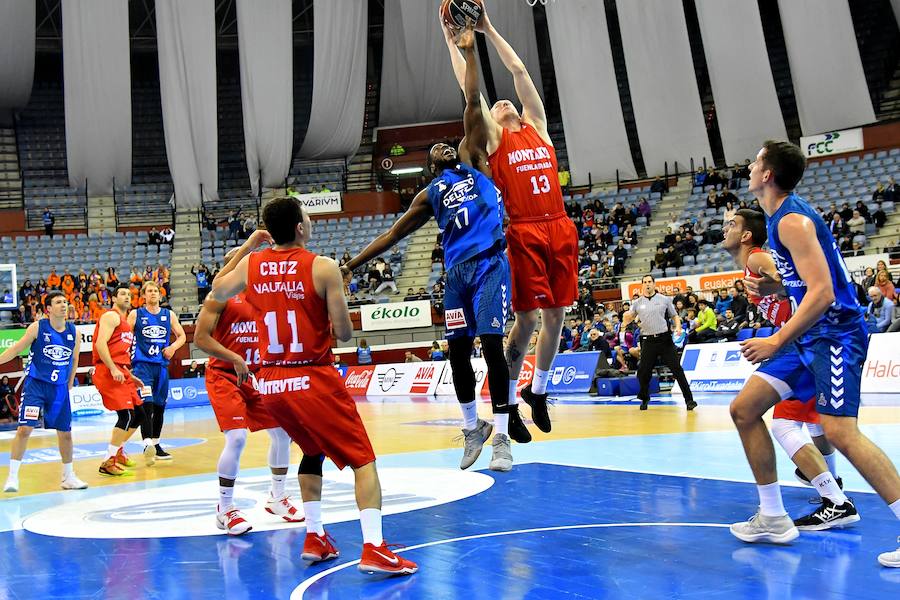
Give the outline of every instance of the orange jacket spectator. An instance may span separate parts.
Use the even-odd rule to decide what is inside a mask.
[[[70,273],[65,273],[61,279],[61,288],[67,298],[71,302],[74,295],[75,283],[75,279]]]
[[[60,288],[61,283],[61,279],[54,269],[52,269],[49,275],[46,280],[47,286],[50,288]]]
[[[143,299],[140,295],[140,289],[132,285],[131,290],[131,304],[132,308],[136,309],[143,305]]]
[[[105,311],[104,309],[97,300],[96,296],[92,295],[88,303],[89,307],[90,315],[90,320],[93,322],[97,322]]]

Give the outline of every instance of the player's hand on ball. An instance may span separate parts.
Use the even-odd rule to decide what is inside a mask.
[[[475,43],[474,26],[471,20],[467,20],[467,24],[466,27],[459,35],[456,42],[458,48],[462,50],[466,50],[474,47]]]
[[[771,358],[777,353],[780,347],[774,336],[764,338],[752,338],[741,342],[741,350],[745,358],[753,364],[757,364]]]
[[[249,377],[249,369],[246,363],[242,357],[236,355],[236,360],[232,360],[237,378],[237,382],[238,386],[243,385],[243,383],[247,381]]]

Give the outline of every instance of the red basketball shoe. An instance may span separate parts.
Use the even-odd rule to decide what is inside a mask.
[[[376,546],[367,543],[363,545],[362,557],[358,566],[359,571],[369,574],[410,575],[417,572],[418,568],[417,564],[401,557],[391,551],[389,547],[397,547],[397,545],[388,545],[384,540],[380,546]]]
[[[308,532],[305,539],[303,550],[301,555],[301,559],[313,562],[320,562],[336,558],[340,555],[339,551],[333,544],[334,540],[326,532],[322,537],[315,533]]]

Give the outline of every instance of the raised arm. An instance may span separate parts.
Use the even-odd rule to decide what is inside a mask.
[[[419,191],[407,211],[394,223],[390,229],[380,235],[358,254],[349,260],[340,270],[347,276],[354,270],[371,259],[385,252],[401,240],[424,225],[432,215],[431,208],[428,203],[428,188]]]
[[[487,38],[496,49],[501,60],[508,71],[512,74],[517,95],[523,106],[523,118],[536,127],[545,139],[549,141],[546,126],[547,120],[544,106],[538,91],[523,62],[511,45],[505,40],[493,26],[486,12],[484,12],[479,28],[483,30]]]
[[[481,105],[481,97],[479,89],[479,77],[477,59],[475,51],[475,35],[473,26],[470,22],[469,27],[460,34],[457,44],[465,56],[465,81],[464,90],[466,101],[466,105],[464,113],[465,149],[461,149],[461,158],[486,175],[491,176],[490,170],[487,164],[488,155],[487,150],[487,124],[485,115]]]

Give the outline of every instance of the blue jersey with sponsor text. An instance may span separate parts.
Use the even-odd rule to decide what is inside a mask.
[[[774,214],[766,219],[770,249],[786,290],[795,309],[802,302],[807,290],[807,284],[798,275],[794,261],[786,247],[782,244],[778,232],[779,221],[787,214],[796,213],[807,217],[813,222],[818,242],[824,253],[829,269],[834,292],[835,300],[818,321],[799,338],[800,343],[809,342],[819,337],[844,333],[859,328],[865,330],[864,309],[858,302],[851,276],[842,258],[836,242],[821,216],[803,199],[792,192]]]
[[[49,317],[38,321],[38,334],[31,346],[29,357],[29,365],[26,371],[26,376],[49,383],[60,385],[67,385],[70,372],[71,362],[76,346],[80,341],[74,324],[67,322],[64,331],[58,332],[51,326]]]
[[[171,320],[172,314],[170,310],[163,308],[155,315],[144,307],[137,309],[134,331],[134,343],[132,357],[132,363],[145,362],[166,365],[169,361],[164,358],[162,351],[169,343],[171,328]]]
[[[505,249],[505,238],[503,232],[503,204],[500,192],[489,178],[470,166],[461,163],[452,169],[447,169],[430,183],[427,189],[429,201],[439,228],[442,232],[442,243],[444,250],[445,269],[449,271],[452,267],[492,248]]]

